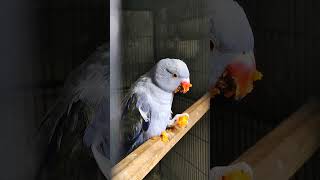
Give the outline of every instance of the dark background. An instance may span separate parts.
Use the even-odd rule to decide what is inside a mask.
[[[42,153],[41,146],[36,140],[35,136],[36,128],[47,110],[55,101],[63,84],[65,78],[71,71],[75,67],[85,60],[96,48],[104,42],[109,41],[109,1],[103,0],[69,0],[65,1],[59,0],[42,0],[34,1],[12,0],[5,0],[0,2],[0,58],[1,62],[0,69],[0,116],[0,172],[1,180],[29,180],[33,179],[38,168]]]
[[[73,68],[85,60],[88,55],[99,45],[109,39],[109,1],[101,0],[85,0],[51,1],[45,0],[33,2],[18,0],[6,0],[0,2],[0,83],[0,171],[1,179],[5,180],[26,179],[32,179],[39,165],[40,151],[32,138],[36,128],[44,114],[56,99],[65,78]],[[320,26],[319,22],[320,12],[320,2],[314,0],[302,1],[294,0],[272,1],[260,1],[244,0],[239,2],[243,7],[247,14],[255,36],[255,52],[258,69],[262,71],[264,75],[263,81],[257,83],[254,92],[239,103],[232,102],[219,98],[215,101],[210,130],[211,134],[211,166],[227,164],[231,162],[298,108],[310,97],[317,96],[320,91],[318,68],[320,64],[318,51],[320,47]],[[319,156],[317,153],[297,174],[293,179],[320,179],[320,175],[317,171],[320,164]]]
[[[275,1],[277,0],[265,1],[261,1],[243,0],[238,2],[244,9],[247,14],[250,23],[252,27],[255,39],[255,52],[257,67],[264,75],[263,80],[256,83],[253,93],[240,102],[232,102],[219,97],[213,104],[214,108],[212,112],[210,129],[211,137],[210,143],[211,149],[211,166],[224,165],[228,164],[237,158],[257,141],[269,132],[288,116],[295,111],[311,97],[319,96],[320,89],[319,80],[319,74],[320,56],[319,52],[320,44],[320,24],[318,23],[320,15],[320,2],[311,0],[305,1],[291,0]],[[320,173],[317,172],[320,166],[320,161],[319,156],[317,153],[296,175],[293,179],[320,179]]]

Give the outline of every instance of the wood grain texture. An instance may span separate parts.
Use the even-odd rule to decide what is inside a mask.
[[[160,136],[149,140],[140,146],[134,151],[112,168],[112,179],[117,180],[128,180],[126,179],[135,180],[139,180],[144,178],[153,168],[170,150],[201,118],[210,108],[210,97],[209,93],[207,93],[184,112],[189,114],[189,122],[186,128],[175,128],[171,130],[171,137],[170,141],[165,143],[161,141]]]
[[[315,102],[310,102],[302,107],[302,108],[293,114],[278,127],[259,141],[251,148],[238,158],[233,164],[240,162],[246,162],[252,167],[254,174],[254,178],[260,180],[283,180],[288,179],[293,176],[298,169],[316,152],[320,145],[320,104]]]

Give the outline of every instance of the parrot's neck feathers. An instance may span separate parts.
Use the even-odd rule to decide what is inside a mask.
[[[173,93],[165,91],[159,87],[154,83],[153,82],[151,78],[147,73],[146,75],[142,76],[138,82],[135,89],[136,92],[146,94],[150,96],[150,98],[154,99],[157,103],[164,104],[168,104],[168,103],[172,104],[173,97]]]

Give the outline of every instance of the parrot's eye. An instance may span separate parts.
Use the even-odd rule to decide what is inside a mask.
[[[177,74],[170,71],[171,70],[166,69],[167,72],[171,74],[174,78],[177,78],[179,76]]]

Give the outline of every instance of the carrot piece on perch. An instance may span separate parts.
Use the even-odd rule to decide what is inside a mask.
[[[177,121],[177,123],[178,127],[183,128],[181,127],[186,127],[187,126],[189,117],[186,115],[182,115],[184,116],[179,117]]]
[[[160,136],[162,141],[164,142],[168,142],[169,140],[169,139],[168,135],[166,131],[163,131]]]

